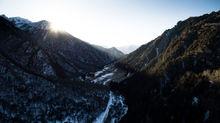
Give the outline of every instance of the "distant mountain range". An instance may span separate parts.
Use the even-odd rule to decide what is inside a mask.
[[[128,54],[132,52],[138,48],[139,47],[141,46],[138,45],[130,45],[126,46],[118,47],[116,48],[118,49],[124,53],[124,54]]]
[[[100,50],[109,54],[115,58],[117,59],[122,58],[125,54],[121,51],[114,47],[109,48],[105,48],[101,46],[95,45],[93,45],[94,47]]]

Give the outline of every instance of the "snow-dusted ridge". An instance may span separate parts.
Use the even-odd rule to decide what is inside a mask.
[[[42,20],[37,22],[33,22],[27,19],[19,17],[11,17],[9,18],[4,15],[1,15],[5,17],[10,21],[15,24],[16,27],[21,29],[23,30],[27,30],[31,31],[35,29],[43,29],[47,30],[50,29],[50,22],[46,21],[47,20]]]
[[[26,70],[22,69],[14,64],[7,64],[8,59],[2,57],[0,61],[2,67],[5,68],[5,66],[9,65],[13,70],[6,71],[0,68],[0,72],[2,76],[6,81],[1,81],[1,85],[6,85],[0,89],[0,99],[5,101],[6,103],[11,102],[21,107],[16,114],[11,110],[4,109],[0,105],[0,113],[4,114],[5,120],[10,120],[11,118],[18,117],[25,121],[30,119],[30,121],[39,121],[39,117],[43,117],[46,122],[104,122],[119,122],[120,118],[125,115],[127,111],[127,107],[124,103],[124,98],[118,94],[110,91],[109,88],[100,88],[91,84],[83,86],[77,82],[73,87],[65,86],[67,85],[62,86],[63,82],[59,82],[62,84],[50,82],[45,78],[49,76],[57,76],[53,68],[47,60],[47,56],[44,54],[42,46],[41,48],[40,46],[38,52],[33,55],[37,57],[37,66],[29,67],[34,69],[39,67],[39,71],[37,71],[41,76],[39,77],[31,72],[32,73],[26,73]],[[11,18],[6,17],[2,18],[2,23],[6,22],[6,27],[10,29],[14,29],[16,34],[20,32],[25,32],[21,34],[27,34],[34,35],[36,33],[29,33],[33,28],[33,31],[38,31],[36,34],[41,33],[47,32],[49,30],[34,30],[37,28],[41,29],[48,25],[48,21],[33,22],[19,17]],[[27,54],[31,54],[33,49],[39,45],[20,45],[19,49],[27,49],[18,55],[13,55],[16,59],[18,56],[22,59],[28,57]],[[106,55],[101,53],[97,50],[91,48],[91,52],[97,53],[100,58],[106,60],[98,62],[94,59],[95,63],[104,65],[108,63],[111,59],[106,57]],[[113,73],[107,73],[109,70],[102,74],[97,73],[96,76],[103,76],[99,78],[108,78],[110,79]],[[20,44],[25,44],[21,41],[23,41],[28,44],[32,41],[32,37],[35,42],[35,36],[31,37],[27,42],[26,37],[23,39],[22,35]],[[10,40],[12,43],[5,46],[11,47],[18,37],[11,35]],[[39,42],[43,44],[47,41],[43,42],[47,35],[42,35],[41,39]],[[62,49],[68,48],[69,44],[64,46],[58,48]],[[62,62],[62,67],[71,68]],[[18,79],[15,77],[13,72],[22,79]],[[6,38],[4,31],[2,31],[2,37]],[[105,80],[100,79],[101,83],[106,84]],[[88,60],[92,60],[93,57],[88,56]],[[29,100],[34,100],[30,103],[25,103]],[[18,59],[18,63],[22,63],[25,61],[19,61]],[[13,88],[13,92],[9,89],[7,88]],[[89,47],[85,43],[85,48]],[[74,49],[70,45],[70,50]],[[22,31],[17,28],[19,28],[26,31]],[[10,82],[12,79],[15,83]],[[72,52],[68,52],[69,54],[73,54]],[[82,62],[87,62],[86,59]],[[8,97],[7,94],[12,94]],[[69,58],[69,55],[65,56]],[[6,107],[11,107],[10,105]],[[27,116],[30,114],[32,116]],[[10,100],[13,98],[13,101]]]
[[[17,27],[20,27],[25,24],[31,24],[32,22],[30,20],[19,17],[12,17],[8,19],[10,20],[10,21],[14,23]]]

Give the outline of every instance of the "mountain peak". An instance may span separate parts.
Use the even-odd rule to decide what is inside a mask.
[[[6,18],[13,23],[14,23],[15,26],[23,30],[30,30],[28,31],[35,29],[43,29],[48,30],[50,27],[50,22],[46,20],[42,20],[37,22],[33,22],[27,19],[20,17],[9,17],[11,18]],[[4,17],[4,16],[6,17],[5,15],[1,15]]]
[[[9,19],[10,21],[14,21],[16,23],[33,23],[29,20],[24,18],[18,17],[10,17]]]
[[[0,17],[2,17],[6,19],[8,19],[8,18],[5,14],[1,14],[3,15],[0,15]]]

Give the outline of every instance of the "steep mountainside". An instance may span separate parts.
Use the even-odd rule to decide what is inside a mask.
[[[220,78],[220,12],[212,12],[212,13],[197,17],[192,17],[184,21],[179,21],[175,27],[166,31],[160,36],[154,40],[144,45],[117,63],[116,66],[127,71],[133,72],[134,74],[118,84],[112,82],[112,87],[120,91],[125,95],[129,109],[127,114],[124,118],[122,122],[145,122],[154,123],[167,122],[171,123],[184,122],[190,123],[213,122],[220,122],[219,116],[220,112],[218,109],[220,108],[218,97],[220,97],[220,84],[219,86]]]
[[[17,63],[23,67],[31,71],[39,74],[43,76],[55,76],[61,78],[85,79],[83,78],[91,72],[94,72],[100,69],[105,65],[110,63],[116,59],[112,56],[106,53],[95,48],[89,44],[78,39],[65,32],[55,32],[48,30],[49,22],[43,21],[32,23],[28,21],[20,21],[25,25],[30,25],[27,27],[21,26],[22,23],[18,23],[17,17],[15,22],[14,19],[8,19],[4,17],[1,17],[1,30],[0,34],[1,43],[0,41],[1,48],[1,52],[8,56]],[[10,21],[7,20],[14,20]],[[19,29],[22,28],[22,30]]]
[[[16,22],[2,15],[0,18],[0,96],[0,122],[7,122],[12,123],[16,122],[20,123],[39,122],[91,122],[98,123],[101,121],[118,122],[122,116],[126,113],[127,109],[126,105],[123,104],[123,97],[120,96],[109,90],[109,88],[101,85],[97,85],[83,82],[85,76],[98,70],[107,64],[115,60],[115,58],[106,53],[95,48],[89,44],[78,39],[65,32],[54,32],[48,29],[48,22],[44,21],[33,23],[26,20],[21,20],[21,18],[16,18]],[[20,26],[24,24],[27,26]]]
[[[22,30],[27,31],[31,31],[39,29],[48,30],[50,29],[50,23],[48,21],[44,20],[37,22],[32,22],[26,19],[19,17],[15,17],[7,18],[6,16],[7,19],[11,21],[11,22],[15,24],[15,26]]]
[[[154,40],[144,45],[143,45],[134,52],[133,52],[119,62],[120,63],[125,65],[125,67],[138,71],[148,71],[154,73],[161,71],[161,67],[166,67],[173,62],[181,61],[183,66],[185,60],[193,60],[193,56],[196,61],[192,61],[199,64],[206,55],[210,55],[216,57],[216,60],[211,57],[205,58],[211,62],[215,62],[215,66],[219,66],[217,62],[219,59],[218,55],[219,51],[218,52],[219,28],[219,12],[212,12],[214,13],[204,15],[199,17],[192,17],[184,21],[180,21],[175,27],[166,31],[160,36]],[[200,67],[204,70],[206,68]]]

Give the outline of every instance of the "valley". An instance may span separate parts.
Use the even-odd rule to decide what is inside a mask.
[[[46,21],[32,22],[26,19],[18,17],[9,18],[4,15],[0,16],[0,122],[6,123],[44,122],[83,123],[130,123],[159,123],[163,122],[172,123],[216,123],[220,122],[219,114],[220,114],[220,53],[220,11],[195,17],[191,17],[183,21],[179,21],[173,28],[167,30],[162,34],[151,41],[141,46],[129,54],[125,54],[116,48],[105,48],[101,46],[91,44],[81,40],[64,31],[56,32],[50,30],[50,22]]]

